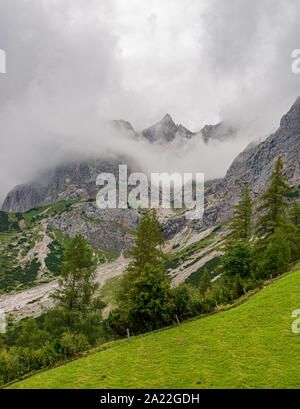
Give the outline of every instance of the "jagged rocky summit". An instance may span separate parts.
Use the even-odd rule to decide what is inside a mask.
[[[207,186],[205,197],[205,211],[203,220],[194,222],[186,222],[183,216],[173,217],[165,223],[166,233],[169,237],[183,229],[187,223],[197,228],[209,227],[226,221],[232,214],[232,206],[237,203],[243,185],[247,182],[255,198],[262,192],[271,173],[276,160],[281,154],[284,164],[284,172],[291,186],[298,187],[300,183],[300,98],[298,98],[287,114],[282,117],[278,130],[261,143],[250,145],[236,157],[223,179],[215,181]],[[117,175],[120,160],[107,158],[102,158],[73,163],[61,166],[50,172],[47,177],[42,183],[38,181],[14,188],[7,196],[2,206],[2,210],[9,212],[22,212],[35,207],[56,202],[63,199],[68,200],[74,199],[85,200],[96,197],[98,189],[95,182],[97,175],[101,172],[111,172]],[[160,122],[144,131],[140,135],[154,143],[161,140],[167,143],[175,139],[179,134],[184,138],[192,138],[195,134],[180,125],[176,125],[168,113]],[[222,138],[231,137],[236,132],[222,123],[214,126],[206,126],[200,132],[204,140],[208,143],[212,139],[222,140]],[[131,134],[135,132],[132,126],[126,121],[115,121],[114,126],[128,130]]]

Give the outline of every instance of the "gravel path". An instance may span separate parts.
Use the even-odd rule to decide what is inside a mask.
[[[37,286],[17,293],[0,296],[0,309],[6,313],[13,313],[13,316],[19,319],[30,316],[37,316],[41,314],[45,308],[53,305],[53,302],[49,296],[58,285],[58,280],[55,280],[50,283]],[[97,280],[102,286],[107,279],[114,277],[123,273],[124,270],[128,264],[128,261],[121,255],[115,262],[102,265],[97,269]]]

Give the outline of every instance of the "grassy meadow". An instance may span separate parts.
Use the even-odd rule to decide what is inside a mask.
[[[231,310],[219,313],[196,321],[185,323],[180,326],[144,336],[132,337],[130,342],[121,342],[113,347],[41,373],[10,386],[17,389],[39,388],[186,388],[300,388],[300,334],[292,333],[291,326],[293,321],[292,312],[300,307],[300,265],[297,269],[267,287],[254,296],[247,302]]]

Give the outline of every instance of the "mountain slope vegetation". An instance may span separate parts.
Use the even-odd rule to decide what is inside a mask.
[[[61,201],[51,205],[33,209],[23,213],[12,213],[0,212],[0,295],[7,293],[24,290],[35,285],[48,283],[61,274],[61,269],[64,258],[65,249],[70,241],[69,234],[55,227],[55,220],[62,217],[66,218],[75,212],[79,213],[77,206],[90,204],[86,202],[81,203],[78,201]],[[107,259],[111,259],[110,254],[97,248],[91,243],[91,246],[97,254],[99,264],[102,263]],[[82,219],[85,214],[81,214]]]
[[[11,386],[18,389],[35,388],[214,388],[300,388],[299,362],[300,348],[300,334],[292,333],[291,326],[293,321],[292,312],[300,307],[300,263],[296,268],[252,297],[245,303],[228,311],[221,312],[203,319],[186,323],[180,326],[144,336],[132,337],[130,343],[119,341],[119,345],[77,360],[57,368],[39,374]]]

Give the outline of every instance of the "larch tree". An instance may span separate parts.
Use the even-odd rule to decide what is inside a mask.
[[[261,204],[258,206],[257,211],[263,213],[259,216],[256,228],[256,234],[262,247],[266,248],[269,239],[277,230],[285,227],[287,222],[286,213],[288,205],[288,201],[285,195],[289,190],[289,186],[286,179],[283,175],[283,163],[280,156],[275,164],[275,168],[269,180],[270,184],[265,193],[261,196],[260,200]]]
[[[226,246],[230,247],[240,242],[247,243],[250,241],[252,235],[253,221],[253,202],[250,191],[250,190],[247,184],[242,191],[240,199],[238,204],[233,208],[235,209],[233,218],[229,226],[231,232],[226,241]]]
[[[64,332],[80,333],[84,334],[92,344],[96,342],[100,332],[100,325],[102,321],[102,311],[105,305],[100,298],[95,295],[99,285],[96,281],[96,265],[93,259],[92,253],[82,235],[78,233],[72,240],[66,250],[64,263],[61,277],[59,281],[59,286],[52,295],[55,302],[55,307],[48,312],[46,319],[46,327],[50,332],[59,336]]]
[[[146,210],[143,214],[136,232],[135,242],[135,246],[130,252],[132,259],[126,271],[121,280],[120,288],[116,298],[118,308],[111,313],[109,317],[117,316],[119,321],[126,322],[129,327],[133,330],[139,332],[156,328],[171,322],[174,317],[175,306],[170,287],[170,281],[166,274],[166,258],[163,252],[164,238],[155,210]]]
[[[128,302],[128,295],[133,283],[140,273],[145,272],[145,266],[150,264],[152,269],[163,271],[165,270],[165,262],[166,258],[162,249],[165,242],[164,236],[159,224],[156,212],[153,208],[153,210],[145,210],[141,216],[140,223],[135,234],[135,245],[132,250],[129,251],[129,255],[133,258],[129,264],[125,273],[122,278],[120,288],[116,296],[117,301],[120,306]]]

